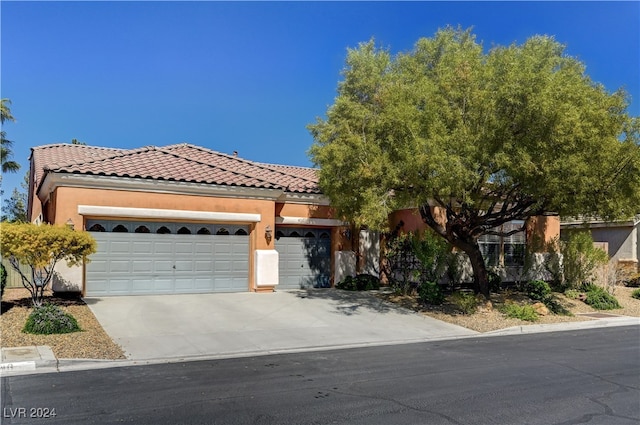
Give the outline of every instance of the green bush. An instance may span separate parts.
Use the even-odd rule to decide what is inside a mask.
[[[451,301],[465,314],[472,314],[476,312],[478,304],[478,300],[476,298],[473,294],[460,292],[456,292],[451,295]]]
[[[435,305],[439,305],[443,303],[445,299],[445,296],[443,291],[439,285],[435,282],[427,281],[422,283],[418,289],[418,294],[420,301],[429,304]]]
[[[630,296],[636,299],[640,299],[640,288],[633,290]]]
[[[500,292],[501,289],[502,279],[500,275],[494,271],[489,271],[488,274],[488,279],[491,292]]]
[[[0,298],[2,298],[7,281],[7,272],[5,267],[0,262]]]
[[[594,284],[584,284],[582,288],[586,295],[585,303],[598,310],[609,310],[621,308],[621,307],[616,298],[611,295],[603,288]]]
[[[35,307],[29,316],[22,332],[34,334],[59,334],[75,332],[81,330],[75,318],[70,314],[66,313],[59,307],[53,304],[45,304],[41,306]]]
[[[551,289],[548,283],[544,281],[540,280],[535,280],[527,282],[525,286],[525,292],[530,298],[534,300],[543,301],[547,299],[551,294]]]
[[[580,292],[576,289],[567,289],[564,293],[565,296],[570,299],[578,299]]]
[[[507,317],[514,318],[526,321],[530,321],[532,322],[538,320],[538,315],[534,308],[530,305],[525,305],[521,306],[513,303],[509,303],[504,305],[502,311]]]
[[[362,274],[354,277],[350,276],[345,277],[344,279],[336,284],[336,288],[345,290],[354,291],[359,291],[376,290],[380,288],[380,282],[378,278],[374,276],[366,274]]]

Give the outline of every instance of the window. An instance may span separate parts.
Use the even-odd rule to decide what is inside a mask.
[[[191,230],[184,226],[177,231],[178,234],[191,234]]]
[[[97,224],[92,225],[88,230],[91,232],[105,232],[106,230],[102,225],[95,223]]]
[[[247,232],[243,229],[238,229],[235,233],[235,235],[247,235]]]
[[[150,233],[150,231],[146,226],[142,225],[136,228],[134,232],[137,233]]]
[[[161,234],[170,234],[171,232],[172,231],[165,226],[161,226],[157,231],[156,233]]]
[[[482,235],[478,241],[486,266],[495,266],[516,267],[524,265],[525,254],[526,250],[526,238],[524,230],[519,230],[523,228],[524,221],[513,221],[505,224],[495,230],[504,233],[517,232],[505,237],[496,235]]]
[[[201,227],[197,232],[198,235],[210,235],[211,233],[211,232],[208,228],[204,227]]]
[[[128,230],[124,225],[120,224],[115,227],[114,227],[112,231],[115,232],[120,232],[124,233],[128,232]]]

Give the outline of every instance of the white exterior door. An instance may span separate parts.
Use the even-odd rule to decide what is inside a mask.
[[[107,221],[90,221],[86,225],[97,242],[97,252],[91,256],[86,268],[86,296],[139,295],[220,292],[240,292],[249,290],[249,240],[247,227],[204,224]]]

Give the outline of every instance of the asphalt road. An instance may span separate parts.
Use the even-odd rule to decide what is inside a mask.
[[[2,379],[2,424],[233,424],[582,424],[640,424],[640,326],[623,327],[499,337],[466,339],[414,344],[182,363],[6,377]]]

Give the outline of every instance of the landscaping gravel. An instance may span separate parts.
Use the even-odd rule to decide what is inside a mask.
[[[579,315],[593,313],[604,313],[614,315],[640,317],[640,300],[632,298],[631,294],[635,288],[616,286],[613,294],[623,308],[612,310],[602,311],[596,310],[579,300],[568,298],[562,294],[554,293],[558,302],[572,314],[568,316],[551,314],[539,317],[536,323],[507,317],[499,311],[501,306],[507,301],[523,304],[529,304],[533,302],[520,294],[506,291],[498,294],[492,294],[490,305],[481,306],[475,314],[463,314],[458,307],[450,302],[446,302],[439,306],[421,304],[416,296],[387,294],[380,296],[390,301],[433,318],[480,332],[488,332],[515,326],[522,326],[534,324],[546,324],[592,320],[597,318]]]
[[[21,332],[31,310],[31,300],[28,291],[22,288],[11,288],[5,290],[2,301],[0,321],[0,343],[2,347],[17,347],[39,345],[45,345],[51,347],[56,357],[60,359],[122,359],[126,358],[120,346],[114,343],[109,336],[103,329],[89,308],[80,297],[65,298],[55,297],[50,294],[46,294],[46,300],[62,307],[67,312],[75,317],[82,331],[67,334],[47,335],[34,335]]]

